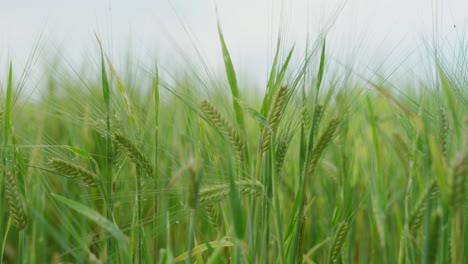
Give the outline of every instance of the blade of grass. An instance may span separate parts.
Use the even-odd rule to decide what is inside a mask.
[[[119,251],[121,255],[123,263],[131,263],[131,260],[129,252],[129,247],[128,242],[125,236],[120,230],[117,226],[94,210],[78,202],[74,201],[62,196],[55,194],[51,194],[55,199],[70,208],[84,216],[88,219],[92,221],[103,229],[107,231],[111,236],[115,238],[119,246]],[[116,256],[111,254],[109,257],[113,258]],[[113,260],[115,264],[115,259],[107,260],[108,262]]]
[[[154,95],[154,106],[155,124],[154,147],[154,168],[153,191],[153,232],[158,229],[158,223],[157,221],[158,217],[157,212],[158,214],[158,201],[157,188],[157,184],[159,149],[159,114],[160,100],[159,95],[160,97],[159,90],[159,70],[156,64],[155,71],[155,76],[153,85]],[[155,235],[153,243],[153,254],[154,259],[157,259],[158,245],[157,237]]]
[[[227,47],[224,38],[221,28],[220,24],[219,19],[217,24],[218,28],[218,34],[221,45],[223,57],[226,73],[231,91],[233,106],[236,118],[237,123],[241,131],[241,134],[244,135],[245,133],[245,126],[244,115],[242,109],[240,105],[236,99],[241,99],[238,86],[237,81],[236,73]]]
[[[2,171],[3,176],[1,182],[0,205],[0,212],[5,212],[3,207],[5,199],[5,182],[7,170],[7,146],[9,141],[9,137],[11,129],[12,91],[13,87],[13,73],[12,62],[10,62],[8,76],[8,80],[6,94],[5,102],[4,119],[3,147],[2,155],[3,169],[3,173]],[[0,217],[0,234],[4,235],[4,217]],[[6,244],[2,240],[0,260],[3,259],[3,255]]]
[[[323,41],[321,53],[319,68],[317,76],[316,89],[316,99],[318,98],[318,94],[322,83],[324,71],[325,63],[325,59],[326,43],[326,39],[323,40]]]
[[[101,59],[101,80],[103,95],[104,100],[106,108],[106,131],[107,133],[105,145],[106,145],[106,155],[104,172],[104,177],[106,184],[106,191],[108,199],[109,207],[106,211],[107,219],[109,221],[113,221],[113,196],[112,192],[113,178],[112,179],[113,174],[112,170],[113,162],[111,130],[111,123],[110,119],[111,113],[111,98],[110,87],[107,75],[104,58],[104,54],[103,50],[102,45],[98,37],[96,36],[98,42],[100,47]],[[114,247],[113,242],[110,236],[107,241],[107,245],[108,263],[115,250]]]
[[[191,256],[194,257],[199,255],[203,253],[209,249],[210,248],[215,249],[220,248],[233,247],[234,245],[235,244],[230,241],[226,240],[222,239],[222,240],[208,242],[197,246],[192,249]],[[180,255],[175,258],[174,257],[174,262],[178,262],[186,260],[188,258],[189,254],[188,252],[185,252]]]

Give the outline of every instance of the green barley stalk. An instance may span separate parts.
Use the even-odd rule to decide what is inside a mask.
[[[429,237],[427,254],[426,254],[425,258],[425,263],[432,264],[438,263],[437,260],[438,253],[440,250],[440,243],[442,230],[441,226],[442,222],[442,214],[441,210],[437,210],[435,215],[433,218],[432,225]]]
[[[303,254],[304,256],[303,250],[304,232],[304,226],[306,218],[304,215],[302,216],[301,217],[301,222],[299,234],[298,239],[299,240],[298,245],[297,255],[298,259],[298,263],[302,263],[303,261]],[[302,210],[304,213],[307,202],[307,199],[304,199],[304,202],[302,206],[303,208]]]
[[[154,93],[155,128],[154,143],[154,159],[155,173],[153,179],[153,233],[158,227],[158,220],[157,222],[158,216],[157,217],[158,210],[158,199],[156,189],[157,191],[157,178],[159,159],[159,112],[160,104],[159,81],[159,69],[156,64],[155,71],[155,77],[153,85]],[[158,248],[157,239],[155,236],[153,243],[153,254],[155,260],[157,258],[157,254]]]
[[[142,187],[143,183],[142,182],[142,175],[141,175],[143,170],[138,163],[136,166],[136,201],[137,205],[136,212],[137,210],[136,221],[136,234],[137,238],[136,240],[137,256],[136,254],[139,263],[144,262],[143,254],[144,246],[144,241],[145,239],[143,230],[144,228],[142,218],[143,213],[142,210],[143,210],[142,203],[142,194],[143,196]]]
[[[464,205],[463,207],[466,192],[465,188],[466,188],[465,184],[467,171],[468,155],[465,153],[458,156],[454,163],[452,167],[452,171],[450,179],[450,203],[452,210],[452,263],[460,264],[464,263]]]
[[[200,177],[196,172],[194,168],[194,159],[190,163],[188,170],[189,174],[189,179],[188,190],[189,194],[188,199],[188,204],[191,209],[190,220],[189,224],[187,250],[188,254],[188,258],[185,260],[188,264],[192,263],[192,252],[194,243],[195,231],[197,224],[197,219],[196,215],[199,207],[200,199]]]
[[[13,76],[12,63],[10,62],[8,74],[8,80],[5,101],[4,115],[3,138],[3,142],[2,161],[3,165],[2,178],[0,184],[0,186],[4,186],[6,182],[7,172],[6,170],[7,166],[7,145],[8,145],[11,128],[11,120],[12,100],[13,80]],[[1,187],[0,190],[1,191],[0,196],[0,211],[4,212],[3,203],[5,196],[3,187]],[[4,241],[0,239],[0,259],[3,259],[5,246]],[[4,234],[5,230],[4,222],[4,218],[0,216],[0,234]]]
[[[106,161],[104,171],[104,181],[106,184],[105,189],[108,199],[107,203],[110,204],[106,210],[106,214],[107,220],[113,222],[114,207],[113,198],[113,154],[112,143],[111,130],[112,132],[111,123],[111,92],[104,59],[104,54],[102,44],[96,35],[96,38],[100,47],[101,63],[101,80],[102,92],[105,105],[106,113],[106,136],[105,140],[106,152]],[[107,263],[111,262],[112,258],[115,254],[116,248],[115,244],[110,235],[106,241],[107,251]]]

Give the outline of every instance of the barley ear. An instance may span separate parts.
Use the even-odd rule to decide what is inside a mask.
[[[97,185],[96,180],[97,178],[95,174],[84,168],[76,165],[67,161],[60,159],[54,158],[49,161],[51,165],[58,173],[69,176],[73,178],[84,185],[92,187],[96,187]]]
[[[152,166],[148,159],[133,142],[126,137],[118,133],[114,133],[112,136],[113,140],[118,144],[120,148],[122,148],[129,159],[139,167],[143,168],[143,169],[151,179],[154,175]]]
[[[219,219],[220,215],[218,207],[214,204],[213,203],[209,203],[204,205],[204,211],[207,217],[209,223],[215,227],[219,227]]]
[[[338,259],[341,249],[345,241],[346,236],[349,229],[349,225],[345,222],[341,222],[338,226],[335,232],[335,233],[330,251],[329,259],[329,263],[336,263]]]
[[[264,194],[265,190],[263,185],[258,181],[252,180],[239,180],[241,181],[237,181],[237,183],[239,187],[238,188],[243,195],[259,196],[263,194]]]
[[[450,199],[451,203],[450,203],[453,208],[458,208],[462,206],[464,201],[465,189],[465,185],[467,170],[467,162],[468,164],[467,154],[459,154],[456,158],[452,166],[452,171],[450,177]]]
[[[311,127],[311,117],[308,111],[307,107],[303,107],[301,113],[301,117],[302,117],[301,122],[302,128],[305,130],[303,131],[308,131]]]
[[[422,224],[427,208],[427,202],[434,202],[433,198],[434,194],[438,189],[436,180],[433,180],[429,185],[421,196],[411,212],[410,215],[408,223],[409,226],[409,230],[414,234],[416,233]]]
[[[213,203],[220,202],[227,198],[230,191],[230,187],[229,184],[218,184],[220,185],[215,185],[202,188],[199,193],[199,201],[202,205]],[[264,186],[260,182],[252,180],[240,180],[235,182],[240,193],[244,195],[258,196],[264,194]]]
[[[202,204],[206,204],[218,202],[224,200],[227,196],[229,192],[229,186],[226,184],[219,184],[221,185],[217,185],[205,187],[200,190],[199,195],[199,202]]]
[[[315,106],[313,120],[312,128],[313,130],[312,135],[315,137],[319,126],[323,115],[324,107],[324,106],[319,104]]]
[[[15,176],[9,171],[6,174],[6,184],[5,189],[9,207],[10,215],[12,219],[18,230],[21,230],[25,228],[27,224],[27,216],[24,208],[24,204],[19,192]]]
[[[334,118],[336,119],[331,120],[326,129],[321,136],[318,141],[317,144],[313,150],[311,163],[309,171],[310,176],[314,172],[317,164],[323,152],[335,135],[335,133],[339,123],[339,118]]]
[[[113,145],[113,159],[114,166],[118,166],[122,163],[124,162],[125,158],[123,146],[122,148],[121,145],[116,142],[114,142]]]
[[[444,108],[440,108],[440,121],[438,139],[439,144],[443,153],[444,157],[447,157],[448,139],[448,128],[449,124],[448,123],[448,119]]]
[[[278,176],[280,172],[281,171],[286,154],[288,148],[288,144],[287,140],[284,139],[280,141],[279,142],[277,145],[275,159],[276,159],[275,164],[276,162],[276,172]]]
[[[272,135],[276,132],[281,116],[284,111],[285,106],[287,101],[288,90],[286,86],[281,86],[277,91],[273,99],[272,106],[268,113],[267,120],[270,126],[270,129],[263,128],[261,133],[262,139],[262,151],[264,152],[268,150],[271,145]]]
[[[108,134],[106,121],[102,119],[98,119],[91,122],[91,124],[94,130],[100,135],[104,137],[106,137],[110,134]]]
[[[243,156],[244,142],[239,135],[238,131],[227,121],[224,117],[212,104],[205,100],[203,100],[200,105],[200,106],[203,111],[209,118],[218,129],[224,137],[226,137],[230,143],[235,153],[236,157],[238,161],[243,161]]]

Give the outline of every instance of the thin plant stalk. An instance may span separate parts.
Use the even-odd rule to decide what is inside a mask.
[[[5,102],[5,108],[3,134],[3,146],[2,157],[3,169],[1,182],[0,201],[0,211],[3,212],[6,210],[3,207],[3,202],[5,199],[5,188],[7,168],[7,146],[9,141],[9,137],[11,129],[11,120],[10,122],[11,117],[12,99],[12,92],[13,88],[12,85],[13,81],[13,77],[12,63],[10,62],[8,75],[8,79],[6,95]],[[4,217],[0,217],[0,234],[4,235]],[[4,259],[3,258],[4,250],[6,245],[2,239],[2,243],[0,249],[0,260]],[[5,237],[7,236],[7,232],[5,232]]]
[[[159,138],[159,103],[160,105],[159,96],[159,73],[158,66],[156,66],[155,71],[155,77],[153,86],[154,92],[154,98],[155,124],[154,147],[154,159],[153,192],[153,233],[158,227],[158,207],[157,184],[158,164]],[[154,259],[157,259],[158,245],[158,240],[155,236],[153,243],[153,249]]]

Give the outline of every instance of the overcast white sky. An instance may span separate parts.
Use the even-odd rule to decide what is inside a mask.
[[[289,45],[296,44],[297,51],[303,49],[308,31],[313,39],[335,16],[335,22],[327,38],[328,52],[335,58],[345,63],[353,61],[363,68],[370,67],[375,69],[380,66],[389,69],[399,66],[411,69],[419,64],[427,54],[428,44],[434,44],[433,28],[437,29],[437,41],[447,49],[454,49],[465,35],[468,23],[468,0],[462,0],[293,0],[147,0],[85,0],[77,1],[55,0],[18,0],[12,1],[0,0],[0,66],[11,60],[22,65],[42,34],[40,50],[50,55],[60,50],[79,64],[83,56],[96,49],[95,32],[103,39],[105,49],[115,57],[119,57],[131,48],[136,59],[149,67],[156,62],[173,68],[182,61],[173,59],[183,54],[189,57],[195,56],[191,42],[196,42],[196,46],[203,54],[203,58],[215,69],[221,66],[222,62],[216,28],[215,2],[218,8],[224,34],[236,67],[241,74],[263,76],[267,70],[267,65],[273,54],[274,43],[279,23],[283,26]],[[338,16],[334,15],[339,10]]]

